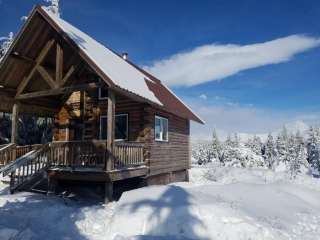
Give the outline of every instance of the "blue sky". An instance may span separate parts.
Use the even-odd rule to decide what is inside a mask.
[[[297,1],[293,0],[269,1],[187,0],[138,1],[60,0],[63,18],[104,44],[119,52],[128,52],[131,60],[147,68],[172,87],[175,92],[190,105],[208,124],[204,126],[193,125],[193,135],[204,136],[215,127],[224,133],[233,131],[254,133],[272,131],[289,122],[300,120],[310,123],[317,124],[320,118],[319,76],[320,72],[320,26],[319,22],[320,8],[320,1]],[[43,1],[0,0],[0,36],[7,35],[9,31],[17,32],[21,25],[20,16],[28,14],[32,6]],[[213,52],[211,61],[199,57],[199,50]],[[280,40],[269,47],[265,48],[269,41]],[[236,54],[240,51],[253,51],[252,54]],[[185,84],[185,75],[190,75],[189,84]]]

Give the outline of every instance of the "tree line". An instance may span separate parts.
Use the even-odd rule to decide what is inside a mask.
[[[52,135],[53,135],[52,131],[54,122],[52,118],[48,118],[36,117],[29,115],[20,115],[18,123],[18,131],[17,144],[21,146],[26,145],[45,143],[52,141]],[[0,116],[0,145],[9,143],[11,138],[11,114],[1,113]]]
[[[193,161],[200,165],[212,162],[217,162],[225,166],[250,167],[261,167],[268,168],[272,170],[278,170],[280,169],[289,171],[294,177],[304,169],[309,170],[316,174],[320,174],[320,128],[316,127],[310,127],[305,139],[299,131],[294,134],[288,132],[285,126],[282,131],[274,138],[272,134],[268,135],[267,139],[263,142],[259,136],[255,136],[243,142],[240,139],[236,133],[232,136],[229,135],[225,141],[220,141],[215,130],[213,133],[211,141],[197,143],[193,145],[192,152]]]

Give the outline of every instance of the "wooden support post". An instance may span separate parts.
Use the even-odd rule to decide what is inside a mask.
[[[107,145],[108,157],[106,165],[106,171],[111,171],[112,169],[114,158],[114,148],[115,128],[115,95],[113,91],[109,89],[108,94],[108,100],[107,119]]]
[[[85,100],[86,96],[85,91],[80,91],[80,116],[82,128],[82,140],[86,139],[85,138],[85,126],[86,128],[85,123]]]
[[[106,204],[113,201],[113,183],[111,182],[106,182],[105,185],[105,202]]]
[[[19,103],[14,103],[13,106],[12,112],[11,135],[11,143],[16,144],[17,144],[18,128],[19,109]],[[12,161],[16,160],[16,147],[14,147],[12,151]]]
[[[58,184],[58,180],[50,176],[48,176],[48,180],[47,193],[48,196],[53,195],[56,193],[57,188]]]

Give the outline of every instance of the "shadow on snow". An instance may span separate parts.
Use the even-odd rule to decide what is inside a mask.
[[[129,207],[131,213],[135,213],[142,208],[149,207],[152,209],[152,213],[148,216],[147,223],[156,223],[145,234],[145,236],[139,236],[139,239],[143,240],[152,239],[192,239],[207,240],[208,238],[201,236],[196,231],[196,229],[201,231],[202,233],[206,232],[206,228],[203,222],[195,215],[191,212],[192,204],[192,196],[182,188],[178,186],[168,186],[168,189],[163,193],[159,199],[153,200],[144,200],[138,201],[124,207]]]
[[[39,194],[19,193],[19,199],[8,199],[4,205],[0,207],[0,238],[1,236],[1,232],[10,231],[14,230],[14,234],[11,239],[31,239],[40,240],[44,239],[48,240],[59,239],[67,239],[86,240],[87,238],[81,234],[75,223],[84,219],[85,217],[81,210],[84,205],[70,202],[66,205],[66,201],[61,198],[55,197],[49,197]],[[5,188],[0,194],[0,198],[10,197]]]

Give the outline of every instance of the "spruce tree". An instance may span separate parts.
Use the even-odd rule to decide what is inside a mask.
[[[277,155],[278,162],[286,163],[287,161],[288,147],[288,136],[286,128],[284,127],[282,131],[277,137],[276,143]]]
[[[270,134],[269,133],[267,140],[265,144],[265,150],[264,157],[266,164],[266,166],[270,169],[274,169],[276,162],[276,158],[277,158],[276,154],[276,150],[274,140],[272,135]]]
[[[256,136],[254,136],[252,144],[252,148],[253,152],[257,154],[259,156],[263,155],[262,154],[262,143],[260,137]]]
[[[296,156],[294,161],[292,162],[290,162],[290,171],[292,176],[294,177],[299,173],[301,172],[301,168],[303,167],[308,168],[307,157],[305,145],[304,140],[302,136],[299,131],[298,131],[295,136],[295,146]]]
[[[217,135],[216,130],[214,129],[212,137],[212,154],[213,160],[218,161],[220,161],[221,155],[221,151],[222,151],[220,142]]]
[[[311,165],[313,169],[318,171],[319,174],[320,172],[320,157],[319,150],[320,138],[319,129],[313,128],[315,127],[310,127],[308,134],[307,149],[308,161],[310,165]]]

